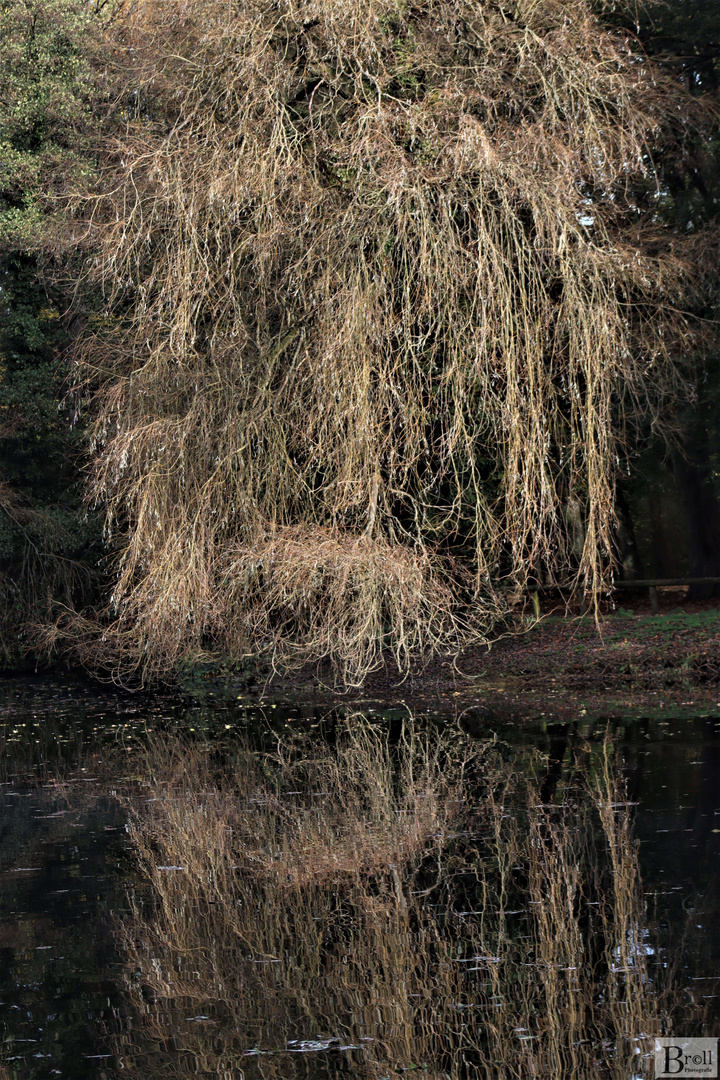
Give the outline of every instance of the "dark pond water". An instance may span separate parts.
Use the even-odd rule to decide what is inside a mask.
[[[251,704],[209,697],[195,703],[161,695],[144,697],[72,682],[26,679],[0,684],[0,1079],[109,1077],[114,1075],[256,1077],[357,1075],[379,1077],[420,1069],[430,1076],[488,1075],[477,1051],[456,1050],[483,1008],[506,1008],[485,942],[447,953],[446,967],[462,963],[484,980],[479,998],[469,982],[446,989],[436,969],[429,973],[431,997],[453,996],[442,1007],[453,1011],[453,1052],[441,1045],[444,1019],[423,1012],[420,1003],[426,992],[415,975],[412,989],[397,985],[386,1000],[371,1000],[377,989],[378,950],[389,949],[393,930],[367,947],[368,988],[348,977],[341,992],[331,987],[330,963],[319,965],[316,982],[321,991],[290,972],[285,954],[255,956],[242,944],[228,961],[226,942],[204,975],[200,960],[194,976],[212,982],[228,963],[238,981],[229,1003],[218,992],[160,991],[161,946],[137,930],[131,952],[117,928],[140,918],[146,934],[153,935],[153,904],[130,845],[125,812],[111,794],[106,764],[111,759],[118,783],[135,782],[138,750],[152,732],[189,733],[199,742],[223,743],[243,732],[260,751],[290,732],[327,733],[334,723],[330,709]],[[693,1028],[676,1035],[720,1035],[717,977],[720,971],[720,718],[698,716],[595,720],[579,714],[575,723],[556,724],[543,718],[486,717],[480,710],[463,715],[462,728],[480,742],[494,737],[517,774],[537,751],[543,764],[536,781],[540,804],[553,805],[578,772],[597,770],[598,750],[610,731],[613,751],[622,761],[633,834],[638,839],[646,918],[630,932],[630,966],[638,956],[653,970],[670,970],[683,1003],[674,1023]],[[309,919],[327,924],[323,947],[348,957],[360,932],[348,911],[354,902],[330,890]],[[276,1013],[239,1014],[245,991],[278,1001]],[[408,712],[375,709],[371,719],[393,739]],[[532,1040],[533,1006],[528,1006],[514,1030],[518,1039]],[[416,998],[411,1021],[398,1013],[392,1000]],[[529,936],[522,911],[511,924],[517,937]],[[477,886],[464,887],[466,904],[479,904]],[[414,914],[413,949],[418,953],[421,915]],[[570,1077],[573,1067],[560,1055],[556,1068]],[[440,731],[443,718],[432,717],[421,722]],[[435,944],[432,955],[442,970],[442,948]],[[652,1075],[646,1061],[632,1075]],[[447,907],[436,925],[451,925]],[[430,895],[436,914],[441,906],[439,893]],[[465,917],[454,897],[453,918]],[[592,989],[596,1005],[607,991]],[[392,962],[382,959],[385,983]],[[493,1075],[506,1076],[500,1060]],[[334,1001],[340,1020],[328,1014]],[[399,1032],[409,1022],[414,1035]]]

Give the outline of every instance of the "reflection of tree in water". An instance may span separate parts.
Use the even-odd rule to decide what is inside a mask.
[[[273,757],[243,753],[228,767],[198,751],[166,741],[150,760],[151,790],[129,800],[131,836],[151,896],[132,898],[131,917],[118,925],[133,1016],[110,1036],[126,1076],[333,1077],[350,1074],[375,1078],[421,1066],[430,1077],[626,1077],[650,1071],[650,1036],[672,1030],[671,1012],[679,1002],[650,966],[653,938],[645,916],[627,800],[606,747],[590,759],[584,776],[556,786],[552,802],[541,802],[531,771],[508,764],[495,743],[479,744],[452,730],[430,740],[407,722],[396,745],[356,716],[330,749],[281,741]],[[685,1022],[701,1023],[700,1012],[683,1004]]]

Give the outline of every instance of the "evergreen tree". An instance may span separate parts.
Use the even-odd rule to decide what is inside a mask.
[[[74,406],[67,403],[68,375],[62,359],[68,343],[68,295],[51,285],[53,264],[61,257],[61,199],[70,185],[88,172],[87,153],[99,94],[83,45],[98,14],[94,5],[63,0],[6,0],[0,11],[0,598],[0,663],[15,667],[24,653],[28,623],[49,617],[57,607],[87,602],[100,555],[98,522],[85,512],[81,470],[82,439]]]

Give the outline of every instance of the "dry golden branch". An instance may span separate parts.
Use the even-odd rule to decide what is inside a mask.
[[[151,747],[141,774],[149,779],[126,795],[131,848],[146,887],[116,922],[132,1021],[108,1033],[130,1077],[188,1072],[255,1078],[307,1076],[309,1066],[291,1049],[304,1039],[327,1077],[380,1077],[421,1067],[435,1080],[559,1077],[616,1080],[643,1075],[653,1059],[653,1033],[669,1029],[676,1017],[702,1022],[703,1011],[652,957],[657,928],[648,915],[640,881],[627,794],[606,743],[595,783],[574,778],[552,804],[541,803],[538,788],[498,754],[495,744],[473,742],[451,727],[422,733],[408,717],[397,746],[360,714],[338,725],[335,749],[306,740],[279,737],[276,755],[235,755],[228,769],[209,748],[168,739]]]
[[[147,112],[107,154],[104,190],[79,202],[98,244],[90,273],[107,295],[107,322],[83,349],[84,376],[98,388],[94,489],[119,550],[111,612],[129,664],[158,675],[208,640],[233,654],[268,646],[281,661],[331,656],[347,681],[360,681],[389,648],[405,670],[412,654],[488,635],[503,605],[496,590],[502,582],[516,595],[530,577],[571,579],[596,601],[611,575],[615,472],[631,428],[639,422],[661,423],[665,400],[683,391],[674,358],[692,336],[681,306],[691,261],[657,220],[652,155],[657,142],[684,124],[683,103],[625,37],[602,29],[585,0],[527,3],[378,0],[246,0],[231,6],[212,0],[171,0],[134,6],[121,31]]]

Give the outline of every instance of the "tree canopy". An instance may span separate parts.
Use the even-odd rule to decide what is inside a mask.
[[[671,228],[664,214],[656,157],[682,153],[702,111],[626,32],[604,28],[587,0],[479,3],[475,0],[244,1],[232,7],[210,0],[139,5],[113,25],[133,89],[124,132],[105,148],[101,185],[75,204],[91,248],[87,281],[106,298],[83,348],[84,376],[96,392],[94,497],[105,509],[116,552],[115,586],[102,641],[108,653],[156,673],[211,644],[235,655],[266,648],[282,661],[331,655],[349,681],[360,679],[389,647],[403,668],[413,653],[484,636],[529,579],[564,580],[597,598],[611,577],[617,468],[635,427],[666,423],[666,402],[684,394],[680,357],[698,335],[685,311],[698,285],[705,237]]]
[[[98,16],[98,5],[71,0],[5,0],[0,10],[0,657],[10,668],[20,663],[29,622],[51,618],[60,607],[87,602],[100,554],[100,530],[86,510],[80,462],[83,443],[76,405],[66,400],[69,370],[64,357],[70,335],[67,314],[73,285],[67,274],[74,245],[70,236],[63,242],[65,199],[72,186],[88,180],[104,94],[89,59],[88,44]],[[59,266],[64,266],[65,287],[56,279]]]

